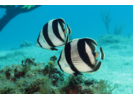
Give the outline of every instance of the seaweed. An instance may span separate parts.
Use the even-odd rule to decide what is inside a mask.
[[[104,15],[102,11],[100,11],[102,18],[103,21],[106,27],[107,33],[110,34],[109,29],[109,24],[112,18],[110,18],[110,11],[109,11],[105,14]]]
[[[118,28],[117,25],[116,25],[114,29],[114,33],[115,35],[119,35],[122,31],[125,26],[126,25],[123,25]]]
[[[108,34],[110,34],[109,29],[109,24],[112,18],[111,16],[110,18],[110,11],[106,12],[108,13],[103,13],[100,9],[101,17],[102,15],[102,20],[104,23]],[[123,25],[119,27],[117,27],[117,24],[114,28],[114,34],[117,35],[121,34],[123,29],[125,26],[126,25]]]
[[[111,87],[111,86],[106,80],[102,80],[98,81],[94,79],[89,79],[82,75],[73,76],[69,75],[65,75],[65,73],[61,71],[57,68],[55,67],[56,65],[56,60],[57,60],[56,56],[52,56],[48,62],[43,63],[35,62],[35,59],[33,58],[24,58],[26,59],[22,60],[21,65],[4,66],[0,71],[0,94],[97,94],[95,93],[99,94],[103,93],[104,94],[110,94],[118,86]]]

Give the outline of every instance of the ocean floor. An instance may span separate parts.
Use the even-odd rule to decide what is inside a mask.
[[[116,84],[118,84],[118,86],[115,90],[114,88],[113,94],[133,94],[133,55],[132,48],[133,44],[132,39],[133,41],[133,35],[131,34],[127,37],[128,36],[124,36],[110,35],[107,34],[100,37],[96,40],[99,46],[103,46],[102,47],[105,54],[105,59],[102,64],[101,68],[97,71],[93,73],[89,74],[83,74],[87,77],[93,78],[99,80],[101,79],[108,80],[113,87]],[[45,62],[49,61],[50,57],[56,55],[54,56],[59,57],[60,54],[63,47],[57,47],[58,51],[52,51],[43,49],[38,47],[32,46],[28,46],[17,49],[9,50],[8,51],[0,50],[0,68],[7,65],[14,65],[21,64],[21,61],[25,59],[26,58],[35,58],[35,61],[38,62]]]

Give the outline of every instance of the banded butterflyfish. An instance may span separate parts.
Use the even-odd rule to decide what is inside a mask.
[[[55,51],[59,50],[54,47],[62,46],[69,42],[69,37],[71,33],[71,30],[68,24],[67,24],[65,29],[65,21],[61,18],[57,18],[59,19],[55,19],[51,20],[45,24],[41,30],[37,39],[37,41],[35,45],[36,46],[46,49],[53,50],[57,50]]]
[[[79,39],[75,39],[66,44],[60,55],[60,56],[57,62],[60,69],[64,72],[75,76],[79,74],[82,74],[84,71],[84,73],[88,73],[96,71],[100,68],[102,61],[104,58],[104,53],[102,48],[101,46],[98,50],[97,48],[97,44],[93,39],[89,38],[83,38]]]

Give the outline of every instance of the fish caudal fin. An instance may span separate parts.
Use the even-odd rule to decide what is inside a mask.
[[[102,60],[104,60],[105,55],[102,49],[102,47],[100,47],[101,57]]]
[[[68,24],[67,25],[65,29],[64,28],[64,33],[68,33],[70,35],[71,34],[71,30]]]
[[[104,60],[104,55],[105,57],[103,50],[101,46],[98,51],[96,53],[95,57],[97,58],[96,61],[97,62],[95,67],[93,71],[97,71],[100,67],[102,64],[102,60]]]
[[[68,33],[71,34],[71,30],[68,24],[67,25]]]
[[[104,55],[105,57],[103,50],[101,46],[98,51],[95,53],[95,57],[99,59],[104,60]]]

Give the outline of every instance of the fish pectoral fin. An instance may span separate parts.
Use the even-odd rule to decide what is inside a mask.
[[[49,48],[53,51],[58,51],[58,49],[54,48]]]

